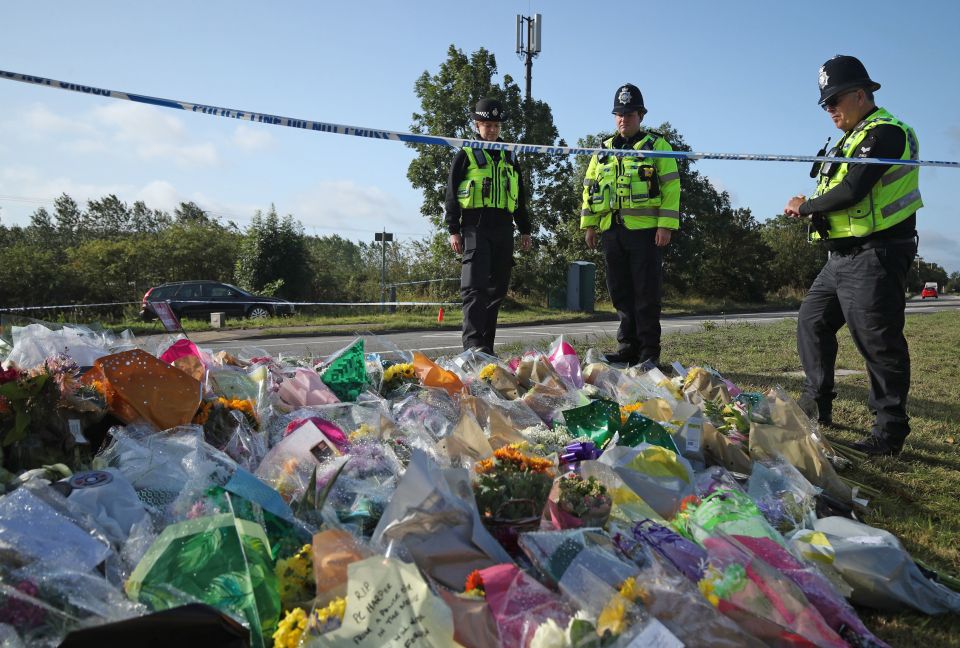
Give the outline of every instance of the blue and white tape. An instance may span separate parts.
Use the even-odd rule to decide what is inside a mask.
[[[850,162],[849,158],[823,156],[667,151],[606,150],[602,149],[484,141],[403,132],[322,122],[148,96],[93,87],[41,77],[0,70],[0,78],[92,95],[124,100],[215,116],[313,131],[418,144],[444,145],[455,148],[471,147],[492,150],[507,150],[519,154],[527,153],[565,155],[614,154],[620,156],[705,160],[804,162]],[[960,161],[947,161],[904,160],[887,158],[855,158],[858,164],[874,164],[960,168]]]

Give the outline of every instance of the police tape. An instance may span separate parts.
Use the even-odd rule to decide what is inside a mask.
[[[407,302],[403,301],[349,302],[294,302],[288,301],[278,302],[246,301],[232,300],[222,304],[224,309],[232,305],[257,305],[273,307],[308,306],[341,306],[345,307],[362,306],[409,306],[413,307],[422,306],[461,306],[462,302]],[[139,301],[127,301],[125,302],[113,302],[86,304],[68,304],[44,306],[28,306],[0,308],[0,313],[16,313],[29,311],[78,309],[123,306],[143,303]],[[210,306],[212,302],[201,300],[175,300],[178,307],[186,305],[199,304]]]
[[[619,156],[703,160],[804,162],[851,162],[850,158],[823,156],[699,152],[607,149],[542,145],[505,142],[491,142],[346,125],[287,117],[250,111],[155,97],[93,87],[41,77],[0,70],[0,78],[97,96],[123,100],[214,116],[320,132],[402,142],[412,144],[444,145],[455,148],[477,148],[491,150],[505,150],[520,154],[528,153],[562,155],[576,155],[611,154]],[[960,161],[929,161],[886,158],[855,158],[858,164],[874,164],[960,168]]]

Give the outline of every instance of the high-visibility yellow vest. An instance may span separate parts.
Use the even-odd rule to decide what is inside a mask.
[[[503,209],[512,214],[516,210],[519,191],[519,174],[513,157],[506,151],[501,152],[500,159],[496,160],[484,149],[463,148],[468,160],[468,167],[464,178],[458,186],[458,202],[463,209],[474,209],[486,207]]]
[[[903,221],[923,206],[919,189],[919,166],[892,165],[864,198],[851,207],[825,214],[829,227],[829,238],[861,237],[886,229]],[[919,159],[919,146],[914,130],[881,107],[862,121],[844,136],[831,153],[835,157],[851,157],[873,127],[886,124],[895,125],[904,131],[906,139],[904,150],[899,159]],[[821,196],[839,184],[849,171],[849,163],[843,162],[835,168],[822,168],[815,195]],[[817,240],[821,236],[814,232],[811,237]]]
[[[671,158],[648,158],[611,155],[592,156],[583,183],[583,200],[581,212],[581,228],[596,227],[602,232],[610,228],[614,214],[620,214],[627,229],[645,229],[661,227],[679,229],[679,215],[680,183],[676,160]],[[632,146],[636,150],[672,150],[672,146],[656,133],[647,133]],[[601,143],[603,148],[613,150],[613,137]]]

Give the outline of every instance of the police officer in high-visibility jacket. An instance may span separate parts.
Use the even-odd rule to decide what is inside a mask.
[[[873,93],[881,87],[870,78],[862,62],[851,56],[837,56],[824,63],[819,72],[820,103],[842,135],[828,156],[851,158],[851,162],[816,164],[811,175],[818,178],[815,194],[809,199],[801,195],[791,197],[784,210],[790,216],[811,218],[811,238],[819,240],[829,252],[828,259],[802,303],[798,319],[798,350],[806,377],[801,404],[823,424],[832,424],[832,402],[836,396],[834,374],[838,346],[836,333],[846,323],[856,346],[865,359],[870,381],[868,404],[875,418],[871,434],[853,446],[869,455],[897,455],[910,431],[906,408],[910,379],[910,358],[904,333],[906,276],[917,249],[916,212],[922,206],[918,166],[855,164],[858,157],[916,160],[919,156],[918,140],[912,128],[875,104]]]
[[[454,252],[462,255],[461,292],[463,303],[463,348],[480,350],[493,355],[498,313],[507,291],[514,260],[514,220],[521,235],[520,244],[524,252],[531,248],[531,229],[527,211],[525,189],[516,158],[511,152],[467,147],[457,153],[450,172],[446,193],[445,206],[450,245]],[[504,113],[501,103],[497,99],[481,98],[471,115],[474,120],[478,139],[486,141],[498,141]]]
[[[662,273],[662,251],[679,225],[680,179],[675,159],[610,155],[593,155],[585,175],[580,225],[589,248],[596,248],[599,238],[604,252],[608,291],[620,321],[617,337],[619,348],[616,353],[607,354],[607,361],[614,363],[636,364],[646,361],[657,363],[660,358]],[[634,149],[640,151],[669,151],[673,149],[660,134],[640,128],[646,110],[640,90],[632,84],[624,84],[615,92],[613,111],[618,134],[602,143],[604,149]]]

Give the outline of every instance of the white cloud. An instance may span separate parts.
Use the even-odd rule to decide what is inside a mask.
[[[214,142],[199,140],[192,136],[179,116],[168,114],[157,108],[128,102],[111,102],[77,115],[57,113],[44,104],[33,104],[21,112],[0,123],[0,133],[9,146],[16,142],[21,146],[40,146],[77,155],[97,155],[99,163],[104,163],[104,157],[127,163],[131,157],[143,160],[159,160],[186,168],[213,167],[220,164],[220,155]]]
[[[170,182],[163,180],[154,180],[138,190],[134,195],[134,200],[138,200],[142,201],[149,207],[153,209],[159,209],[171,212],[182,202],[187,202],[187,200]]]
[[[77,119],[71,119],[55,113],[43,104],[33,104],[26,110],[21,119],[23,126],[23,132],[32,133],[36,135],[54,135],[59,136],[65,133],[73,134],[80,133],[87,135],[94,134],[94,128],[89,124]]]
[[[172,161],[182,166],[213,166],[219,164],[219,156],[216,147],[210,142],[192,143],[182,121],[177,117],[163,112],[158,108],[125,102],[115,102],[94,108],[93,117],[104,133],[118,145],[131,148],[141,159],[160,159]]]
[[[249,126],[245,124],[241,124],[235,130],[233,137],[233,142],[236,147],[244,151],[253,152],[264,150],[272,147],[275,143],[275,138],[263,127],[258,128]]]
[[[356,238],[356,234],[363,231],[376,232],[385,227],[399,232],[427,234],[429,229],[419,211],[404,208],[398,198],[375,186],[364,186],[349,180],[326,180],[293,198],[292,213],[308,229],[312,227],[328,231],[343,231],[348,238]]]

